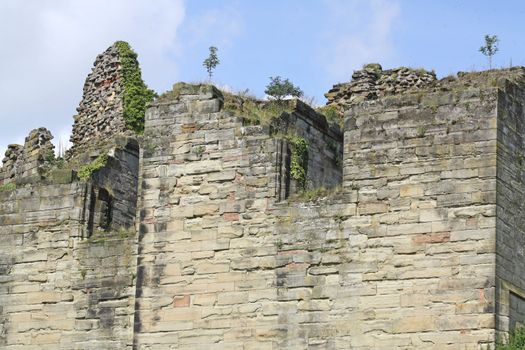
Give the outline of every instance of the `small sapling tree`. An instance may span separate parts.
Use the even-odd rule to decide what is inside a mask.
[[[279,76],[275,77],[270,77],[270,83],[266,87],[265,93],[270,97],[280,102],[286,97],[300,97],[303,95],[303,91],[292,83],[287,79],[283,79]]]
[[[492,69],[492,56],[493,56],[497,53],[499,49],[498,46],[499,40],[497,36],[495,35],[490,35],[486,34],[484,38],[485,42],[485,45],[480,47],[479,51],[484,55],[487,56],[489,63],[489,69]]]
[[[203,61],[203,65],[206,69],[208,76],[208,77],[210,81],[213,74],[213,71],[220,62],[220,61],[217,55],[218,48],[213,46],[212,46],[210,47],[209,48],[209,56]]]

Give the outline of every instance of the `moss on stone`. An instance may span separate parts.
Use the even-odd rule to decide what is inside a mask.
[[[149,89],[142,79],[141,72],[137,58],[137,54],[133,51],[128,43],[123,41],[119,41],[115,43],[119,51],[122,67],[122,76],[124,89],[123,94],[123,115],[127,128],[137,133],[142,134],[144,130],[144,123],[146,107],[152,101],[156,94],[153,90]]]

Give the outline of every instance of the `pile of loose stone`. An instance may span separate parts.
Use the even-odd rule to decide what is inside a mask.
[[[12,182],[18,178],[24,178],[41,174],[47,169],[54,158],[54,146],[51,141],[53,137],[48,129],[44,128],[39,128],[31,131],[29,135],[26,137],[24,146],[13,144],[9,145],[3,160],[3,166],[0,170],[0,184]]]
[[[410,90],[434,86],[437,80],[435,73],[419,69],[416,70],[404,67],[383,71],[379,64],[370,64],[365,66],[362,70],[355,71],[352,76],[352,81],[348,83],[337,84],[325,95],[328,100],[327,104],[334,104],[348,106],[363,101],[376,99],[388,95],[403,93]]]
[[[110,47],[102,54],[98,55],[91,73],[87,77],[84,85],[82,101],[77,109],[78,114],[74,119],[73,131],[70,140],[74,146],[69,154],[74,153],[77,148],[92,145],[93,141],[110,138],[114,135],[126,131],[125,121],[123,117],[123,88],[121,61],[118,47],[115,44]]]

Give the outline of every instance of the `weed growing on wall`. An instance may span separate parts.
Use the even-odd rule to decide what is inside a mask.
[[[242,118],[250,124],[259,125],[269,125],[274,118],[278,117],[284,113],[290,113],[294,110],[289,104],[283,103],[277,103],[277,101],[261,101],[252,96],[245,94],[235,95],[228,92],[222,91],[224,98],[224,110],[228,111]]]
[[[296,136],[290,136],[288,139],[291,145],[291,164],[290,173],[292,178],[297,181],[301,189],[306,189],[306,179],[308,164],[308,142],[304,138]]]
[[[343,127],[344,117],[343,119],[343,114],[339,107],[338,106],[334,104],[330,104],[330,105],[323,106],[316,109],[316,112],[323,114],[329,122],[335,122],[341,128]]]
[[[496,350],[521,350],[525,349],[525,326],[518,326],[510,332],[508,338],[503,340],[501,339],[497,342],[496,346]]]
[[[107,154],[103,154],[99,156],[95,159],[95,160],[88,164],[84,165],[79,168],[78,175],[79,179],[83,181],[87,181],[95,171],[97,171],[103,168],[107,163],[108,158]]]
[[[147,104],[151,102],[156,95],[154,91],[148,88],[142,79],[139,64],[137,58],[137,54],[133,51],[128,43],[123,41],[115,42],[120,54],[122,67],[122,76],[124,88],[123,97],[123,114],[127,128],[137,133],[142,134],[144,130],[144,118]]]

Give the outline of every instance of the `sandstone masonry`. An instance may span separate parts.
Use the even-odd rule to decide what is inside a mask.
[[[101,90],[80,105],[108,129],[91,126],[88,118],[76,118],[77,135],[74,159],[60,169],[50,156],[50,134],[42,128],[31,133],[24,146],[10,146],[0,172],[0,345],[6,349],[481,349],[493,346],[498,332],[506,332],[524,319],[525,307],[523,180],[525,68],[462,74],[437,81],[432,73],[402,69],[383,71],[380,66],[370,65],[354,75],[354,81],[329,91],[329,101],[345,110],[343,131],[306,105],[296,101],[267,123],[255,124],[247,109],[235,113],[225,108],[225,96],[212,85],[176,84],[172,91],[158,98],[146,111],[144,136],[121,135],[119,114],[113,108],[99,109],[110,96]],[[332,193],[306,202],[300,199],[323,186]],[[86,148],[88,138],[106,145],[98,150]],[[114,62],[111,48],[97,62]],[[118,73],[118,64],[108,63],[109,75]],[[83,181],[78,176],[92,170]]]

